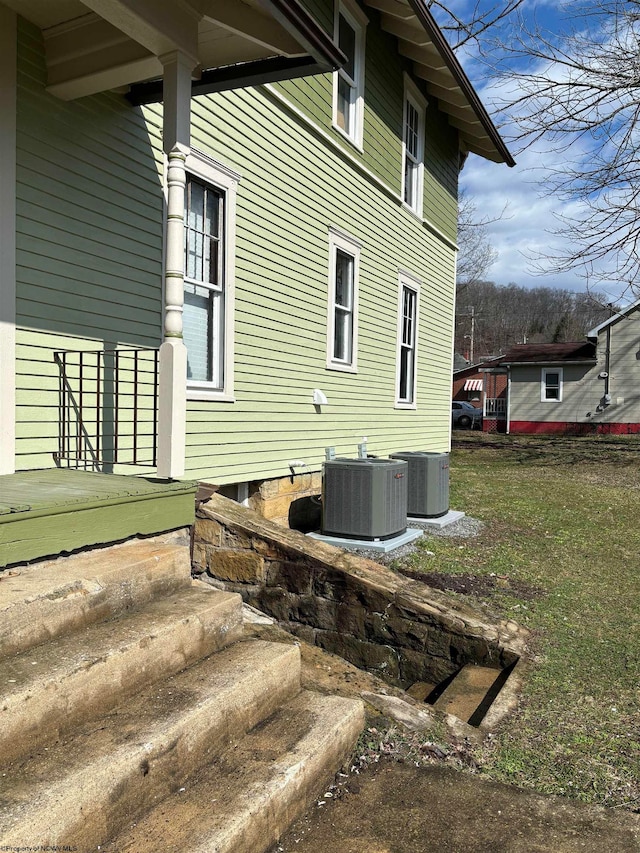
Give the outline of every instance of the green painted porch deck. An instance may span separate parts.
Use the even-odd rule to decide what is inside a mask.
[[[46,469],[0,476],[0,568],[40,558],[62,554],[84,547],[118,541],[137,535],[149,535],[191,525],[194,519],[197,483],[189,481],[167,481],[66,469]]]

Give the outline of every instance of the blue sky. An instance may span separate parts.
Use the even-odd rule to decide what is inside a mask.
[[[489,240],[498,253],[498,259],[488,272],[487,278],[503,285],[511,283],[529,287],[541,286],[560,287],[575,291],[585,291],[587,282],[577,273],[553,274],[536,274],[527,255],[545,251],[560,243],[554,232],[554,213],[580,212],[574,201],[571,208],[561,203],[555,195],[544,195],[536,180],[546,163],[557,165],[558,154],[538,145],[521,152],[509,138],[515,127],[507,120],[499,128],[518,164],[512,169],[485,161],[476,156],[470,156],[461,174],[461,187],[474,198],[479,215],[497,219],[506,207],[503,218],[488,226]],[[495,79],[488,64],[471,49],[459,51],[457,55],[491,115],[495,118]],[[561,31],[567,22],[561,3],[542,0],[527,0],[523,6],[524,15],[552,34]],[[448,5],[462,18],[476,5],[475,0],[451,0]],[[598,283],[593,284],[593,289],[603,292],[614,300],[619,298],[622,289],[617,283]],[[513,21],[502,26],[500,35],[506,42],[514,38],[517,24]],[[480,8],[493,8],[499,0],[480,0]],[[577,5],[575,1],[571,5],[574,10]]]

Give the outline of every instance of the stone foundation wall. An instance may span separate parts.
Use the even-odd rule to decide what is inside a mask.
[[[294,474],[288,477],[249,483],[249,506],[262,517],[285,527],[294,527],[298,529],[312,530],[319,526],[315,522],[315,508],[312,500],[321,494],[322,484],[322,472]],[[319,520],[320,504],[317,503],[317,516]]]
[[[220,588],[241,593],[245,601],[277,619],[281,625],[304,640],[339,655],[359,667],[383,677],[390,683],[405,688],[418,680],[438,684],[467,662],[502,668],[515,662],[523,652],[526,632],[513,622],[491,622],[460,602],[417,581],[395,574],[390,569],[264,520],[254,512],[216,494],[198,509],[195,527],[193,564],[196,575]]]

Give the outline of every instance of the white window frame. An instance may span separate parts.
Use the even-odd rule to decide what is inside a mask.
[[[353,29],[355,34],[354,77],[350,77],[344,69],[338,69],[333,74],[333,106],[332,125],[334,129],[361,151],[363,142],[364,104],[365,61],[365,36],[368,19],[358,5],[352,0],[338,0],[335,5],[334,20],[334,42],[339,45],[339,19],[341,14]],[[338,122],[338,87],[340,79],[344,79],[350,86],[353,92],[351,104],[350,117],[351,131],[341,128]]]
[[[406,409],[417,409],[417,389],[419,325],[420,309],[420,280],[405,272],[400,272],[398,280],[397,344],[396,359],[396,381],[395,408]],[[405,290],[411,291],[415,296],[415,311],[413,319],[413,339],[411,343],[413,373],[411,391],[411,397],[401,398],[400,394],[401,386],[401,370],[403,349],[407,349],[407,345],[404,340],[404,296]]]
[[[410,78],[405,73],[405,80],[403,110],[402,149],[402,195],[403,205],[421,218],[423,213],[425,132],[427,101]],[[416,112],[418,117],[417,140],[417,150],[414,154],[406,149],[407,127],[409,113],[409,104]],[[412,194],[414,198],[413,204],[406,201],[408,180],[411,180]],[[415,164],[416,168],[409,176],[407,171],[407,157]]]
[[[556,403],[562,402],[563,394],[563,367],[550,367],[548,368],[542,368],[541,375],[541,402]],[[556,398],[547,396],[547,373],[554,373],[558,374],[558,397]]]
[[[359,280],[361,242],[355,238],[337,229],[332,228],[329,232],[329,264],[327,318],[327,356],[326,365],[327,369],[353,373],[357,373]],[[353,276],[350,313],[352,323],[351,332],[351,360],[336,359],[334,355],[336,324],[335,325],[336,307],[336,268],[338,251],[353,257]]]
[[[209,382],[187,380],[187,400],[211,400],[235,402],[234,391],[234,339],[236,220],[237,188],[240,178],[238,174],[224,165],[202,153],[191,149],[186,161],[187,178],[191,176],[208,185],[223,195],[224,203],[224,219],[222,232],[224,257],[222,277],[223,305],[224,317],[222,322],[224,341],[221,351],[223,380],[221,389]],[[185,285],[189,282],[185,272]]]

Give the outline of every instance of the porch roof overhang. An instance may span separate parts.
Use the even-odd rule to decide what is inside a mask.
[[[196,93],[248,85],[333,70],[344,64],[345,58],[331,38],[297,0],[172,0],[160,3],[155,0],[6,0],[7,5],[42,29],[45,45],[49,92],[67,101],[108,90],[136,88],[138,84],[163,78],[162,57],[177,52],[186,55],[193,62]]]
[[[440,110],[448,116],[449,123],[458,130],[462,153],[472,153],[492,161],[514,166],[515,162],[508,149],[439,27],[423,0],[364,0],[366,5],[380,12],[381,27],[397,38],[399,53],[412,61],[414,74],[425,81],[427,91],[430,96],[437,99]]]

